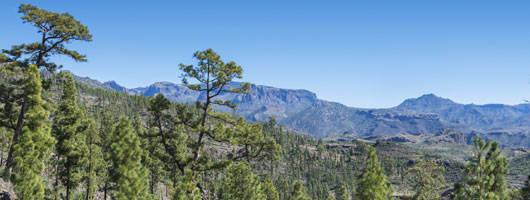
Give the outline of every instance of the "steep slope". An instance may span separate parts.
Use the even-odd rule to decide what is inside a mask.
[[[230,100],[238,105],[236,113],[244,116],[247,120],[258,121],[262,121],[267,120],[269,116],[275,117],[280,120],[292,115],[312,105],[318,100],[315,94],[306,90],[283,89],[266,86],[251,84],[251,93],[244,95],[245,94],[222,93],[217,98],[221,100]],[[153,96],[160,93],[172,101],[188,103],[193,102],[205,100],[205,94],[191,90],[184,85],[180,84],[176,84],[169,82],[158,82],[146,87],[128,89],[120,85],[113,81],[103,83],[103,87],[110,88],[117,91],[147,96]],[[237,87],[239,83],[233,83],[229,87]],[[233,112],[228,109],[224,109],[223,112]]]

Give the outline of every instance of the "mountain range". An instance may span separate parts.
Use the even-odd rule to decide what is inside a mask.
[[[342,104],[318,99],[315,93],[301,89],[284,89],[252,84],[250,94],[240,94],[224,93],[218,97],[223,100],[231,100],[239,105],[235,112],[251,121],[263,121],[273,116],[282,124],[291,129],[321,138],[329,136],[345,135],[366,136],[393,136],[399,134],[409,134],[413,135],[426,134],[435,134],[446,129],[452,129],[457,131],[474,135],[480,135],[489,139],[502,140],[507,146],[530,145],[530,114],[530,104],[526,103],[516,105],[492,104],[481,105],[469,104],[460,104],[433,94],[428,94],[415,98],[408,99],[395,107],[384,109],[369,109],[348,107]],[[188,89],[185,85],[168,82],[158,82],[146,87],[132,88],[126,88],[113,81],[103,83],[89,78],[76,76],[75,80],[91,87],[108,89],[132,94],[151,96],[161,93],[170,100],[177,102],[192,102],[204,100],[204,94]],[[220,109],[224,112],[234,112],[228,109]]]

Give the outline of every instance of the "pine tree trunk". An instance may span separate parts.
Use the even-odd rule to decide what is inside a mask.
[[[54,193],[55,200],[57,200],[58,192],[58,165],[59,157],[57,154],[57,160],[56,162],[58,163],[55,163],[55,180],[54,187],[55,195]]]
[[[0,165],[2,165],[4,161],[4,155],[5,141],[2,141],[1,151],[0,154],[1,154],[0,157]]]
[[[90,188],[91,190],[90,186],[91,182],[90,184],[90,178],[89,176],[87,183],[86,196],[85,200],[89,200],[90,192]]]
[[[8,169],[8,176],[9,178],[12,170],[12,168],[11,163],[13,159],[12,155],[14,150],[14,145],[17,143],[19,135],[22,130],[22,126],[23,126],[25,112],[26,106],[25,107],[26,102],[25,98],[21,104],[21,108],[20,113],[18,117],[17,123],[15,128],[13,137],[12,141],[13,141],[11,145],[10,144],[10,148],[6,162],[6,166]]]
[[[86,196],[85,200],[89,200],[91,183],[91,175],[90,173],[92,169],[92,162],[90,162],[89,165],[89,174],[87,178],[87,184],[86,182],[87,186],[86,191]]]
[[[155,183],[154,177],[154,173],[152,168],[154,167],[151,167],[151,174],[150,189],[150,193],[153,194],[154,194],[154,183],[155,185],[154,181]]]
[[[105,180],[104,191],[104,200],[108,199],[107,198],[107,188],[108,184],[107,186],[108,182],[106,181]]]
[[[66,193],[66,200],[70,200],[70,192],[71,188],[70,179],[70,168],[68,165],[66,170],[67,174],[67,177],[66,190],[67,188]],[[68,160],[67,161],[68,163]]]

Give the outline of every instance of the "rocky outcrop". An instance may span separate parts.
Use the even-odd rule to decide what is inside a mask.
[[[9,182],[4,181],[4,179],[0,178],[0,195],[0,200],[3,196],[2,195],[5,193],[7,193],[10,199],[17,199],[17,197],[14,191],[13,185]]]

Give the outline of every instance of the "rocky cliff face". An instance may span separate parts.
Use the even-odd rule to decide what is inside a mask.
[[[318,100],[315,94],[306,90],[283,89],[266,86],[252,84],[250,94],[221,93],[217,98],[221,100],[230,100],[238,105],[236,112],[244,117],[248,120],[255,121],[260,121],[267,120],[269,116],[274,117],[281,120],[310,106]],[[173,101],[186,103],[206,100],[204,93],[191,90],[184,85],[167,82],[158,82],[146,87],[123,90],[121,86],[112,84],[106,84],[115,90],[123,92],[126,91],[131,94],[136,94],[148,96],[153,96],[157,94],[162,94],[167,98]],[[231,112],[231,110],[226,108],[216,108],[226,112]],[[234,83],[228,87],[237,87],[239,83]]]

